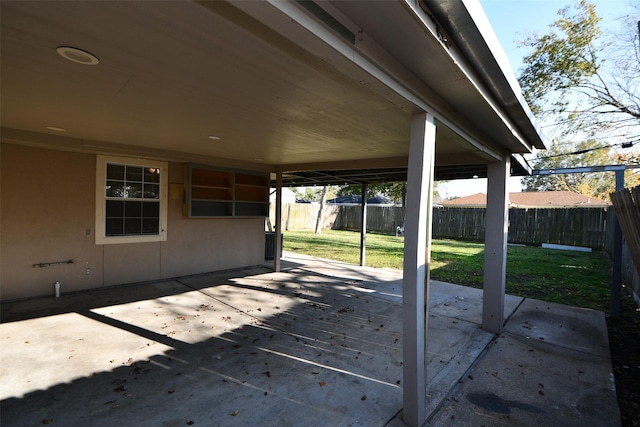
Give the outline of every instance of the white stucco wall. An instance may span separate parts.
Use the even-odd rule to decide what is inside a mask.
[[[174,196],[169,198],[167,241],[163,242],[104,245],[95,245],[95,155],[37,148],[3,143],[1,156],[0,247],[0,299],[7,300],[53,294],[53,284],[60,280],[63,292],[74,291],[135,282],[153,280],[259,264],[264,261],[264,220],[260,218],[232,219],[189,219],[183,215],[183,200],[180,194],[184,181],[184,164],[174,162],[170,163],[169,182],[173,184]],[[33,264],[62,261],[73,259],[74,263],[38,268]]]

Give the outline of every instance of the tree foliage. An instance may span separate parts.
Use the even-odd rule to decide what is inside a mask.
[[[550,27],[550,33],[540,36],[532,36],[520,43],[533,51],[523,61],[525,66],[519,79],[525,98],[536,115],[544,122],[555,124],[554,135],[582,135],[582,139],[595,138],[610,145],[619,140],[619,146],[633,144],[640,141],[638,130],[640,126],[640,52],[638,44],[638,27],[630,15],[621,19],[620,30],[615,26],[605,35],[600,28],[601,18],[597,15],[595,5],[585,0],[581,0],[572,7],[565,7],[558,12],[559,18]]]
[[[393,202],[402,205],[406,195],[406,182],[394,182],[392,183],[387,183],[369,184],[367,188],[368,197],[379,195],[389,198]],[[362,193],[362,185],[346,185],[340,187],[338,191],[338,196],[346,196],[351,195],[360,196]]]
[[[580,0],[571,7],[565,7],[558,12],[559,18],[549,28],[549,34],[531,36],[521,43],[532,50],[524,59],[524,68],[519,79],[525,98],[545,128],[545,133],[553,140],[550,149],[539,153],[532,165],[537,169],[546,169],[615,164],[640,164],[640,157],[634,145],[640,146],[640,47],[638,41],[638,24],[630,15],[617,20],[620,26],[608,25],[604,34],[601,28],[601,18],[597,15],[595,5],[585,0]],[[525,191],[568,190],[604,199],[615,189],[614,173],[581,174],[534,176],[522,179]],[[626,186],[632,186],[640,183],[637,171],[626,171]],[[633,5],[640,11],[637,0]]]
[[[381,195],[388,198],[397,205],[406,206],[406,200],[407,182],[392,182],[390,183],[369,184],[367,193],[369,198],[375,195]],[[338,193],[339,196],[355,195],[359,197],[362,193],[362,185],[347,185],[339,188]],[[440,199],[439,191],[439,187],[448,181],[434,181],[434,199]]]
[[[292,188],[297,200],[312,201],[320,201],[324,186],[317,186],[315,187],[308,187]],[[327,186],[327,198],[333,198],[337,195],[338,187],[334,186]]]

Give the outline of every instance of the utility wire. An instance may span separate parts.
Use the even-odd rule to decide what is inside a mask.
[[[622,148],[631,148],[635,143],[640,142],[640,139],[610,145],[606,145],[598,147],[594,147],[586,149],[578,150],[572,152],[566,153],[562,153],[541,157],[535,158],[538,160],[542,160],[572,155],[576,155],[583,154],[603,149],[610,149],[619,146]]]

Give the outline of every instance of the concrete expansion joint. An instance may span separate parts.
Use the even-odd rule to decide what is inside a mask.
[[[492,338],[482,349],[474,360],[469,366],[467,370],[464,371],[458,380],[438,404],[431,412],[425,421],[421,426],[429,426],[432,419],[436,417],[444,406],[449,404],[449,402],[460,390],[466,378],[474,378],[470,375],[487,353],[492,345],[496,344],[500,334],[494,334]]]
[[[524,302],[528,299],[523,297],[516,307],[511,312],[505,319],[503,323],[503,329],[507,324],[508,322],[519,309],[524,303]]]
[[[390,425],[389,424],[399,417],[402,412],[403,408],[402,408],[396,412],[382,427],[386,427]]]

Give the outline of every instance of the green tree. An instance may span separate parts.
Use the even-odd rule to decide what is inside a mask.
[[[640,93],[638,85],[640,78],[640,48],[638,42],[638,26],[629,15],[620,19],[621,26],[611,25],[606,35],[600,28],[601,18],[597,15],[595,5],[585,0],[581,0],[572,7],[565,7],[558,12],[559,18],[550,27],[550,32],[542,36],[532,36],[520,43],[531,49],[532,53],[523,59],[524,68],[519,79],[525,98],[538,118],[544,122],[552,124],[553,135],[563,135],[564,139],[570,139],[566,135],[578,135],[583,139],[594,138],[609,145],[629,147],[640,141]],[[638,2],[634,1],[633,6],[639,10]]]
[[[640,48],[638,38],[639,25],[629,15],[617,20],[620,26],[608,25],[606,35],[600,27],[601,18],[597,15],[595,5],[585,0],[581,0],[558,11],[559,19],[550,25],[548,34],[531,36],[520,44],[531,49],[531,54],[524,58],[524,68],[519,79],[525,98],[553,141],[549,151],[539,153],[533,164],[535,169],[618,164],[640,164],[640,157],[634,145],[640,142]],[[569,190],[604,199],[615,189],[615,180],[612,173],[591,173],[563,175],[533,176],[522,179],[524,190]],[[626,171],[626,186],[638,184],[638,173]],[[634,0],[633,7],[640,12],[639,3]]]
[[[293,188],[291,189],[294,193],[296,195],[296,199],[300,200],[313,201],[320,201],[320,200],[324,187],[320,186],[316,186],[314,187],[307,187]],[[327,186],[327,197],[332,198],[336,196],[339,187],[331,186]]]
[[[368,184],[368,197],[376,195],[381,195],[388,198],[394,203],[402,206],[406,206],[406,194],[407,182],[393,182],[391,183]],[[360,196],[362,192],[362,188],[361,185],[347,185],[339,188],[338,193],[339,196],[355,195]],[[445,181],[436,181],[434,184],[434,198],[440,199],[439,186],[447,182]]]
[[[404,200],[404,196],[406,193],[406,182],[400,182],[396,183],[387,183],[369,184],[367,190],[368,198],[376,195],[380,195],[388,198],[395,203],[402,204],[402,200]],[[362,185],[346,185],[339,187],[337,195],[341,197],[352,195],[361,196],[362,192]]]

